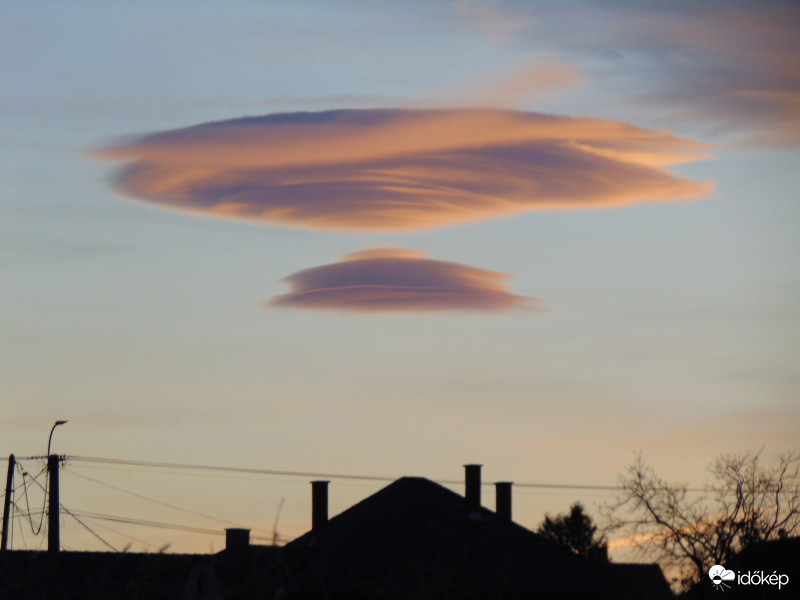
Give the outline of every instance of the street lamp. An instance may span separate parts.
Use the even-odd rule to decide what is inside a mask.
[[[67,423],[69,421],[65,420],[57,420],[51,429],[48,441],[47,451],[47,455],[49,458],[50,454],[50,450],[53,433],[56,427]]]
[[[53,433],[56,427],[67,423],[67,420],[57,420],[52,426],[48,440],[47,455],[47,474],[45,480],[45,490],[48,497],[48,552],[55,553],[60,552],[59,507],[59,489],[58,456],[51,456],[50,451]],[[44,513],[44,504],[42,509]]]

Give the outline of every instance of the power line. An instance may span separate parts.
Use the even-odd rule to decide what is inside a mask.
[[[60,504],[60,508],[65,512],[71,516],[81,525],[104,544],[115,552],[119,552],[120,551],[104,539],[87,525],[71,511],[62,504]]]
[[[223,535],[223,532],[219,530],[209,529],[183,525],[152,521],[99,513],[83,512],[78,512],[77,514],[84,518],[90,519],[96,519],[114,522],[166,529],[211,535]]]
[[[63,466],[67,461],[101,465],[194,471],[213,473],[235,473],[247,475],[336,479],[356,481],[385,482],[395,481],[398,477],[284,470],[168,462],[62,455],[61,460]],[[14,489],[23,488],[28,511],[24,513],[14,504],[18,518],[27,517],[34,535],[39,535],[43,529],[45,505],[43,503],[38,527],[34,522],[29,500],[28,489],[33,482],[47,494],[47,482],[44,487],[37,479],[44,473],[49,474],[46,468],[33,477],[24,469],[19,460],[38,460],[48,458],[41,455],[20,458],[15,465],[22,472],[23,482]],[[221,531],[196,527],[93,513],[78,513],[83,519],[97,519],[143,526],[164,528],[203,534],[220,535]],[[144,500],[197,516],[240,527],[240,524],[175,505],[81,474],[71,469],[64,469],[76,476]],[[624,487],[617,485],[566,484],[534,482],[515,482],[515,488],[535,490],[559,490],[607,492],[624,491]],[[119,551],[95,532],[74,513],[61,505],[65,512],[106,545],[114,550]],[[463,485],[463,480],[433,480],[442,485],[453,486]],[[686,488],[691,492],[708,492],[709,488]],[[487,481],[482,485],[492,485]]]
[[[45,506],[43,503],[38,526],[34,526],[33,517],[31,513],[28,491],[29,484],[27,483],[26,476],[30,479],[31,483],[35,483],[44,490],[45,489],[36,479],[42,474],[41,472],[34,477],[31,477],[20,465],[20,469],[22,473],[23,481],[23,488],[26,505],[28,510],[27,515],[33,535],[38,536],[42,530],[44,522],[44,514]]]
[[[66,456],[68,461],[157,468],[222,472],[228,472],[261,475],[274,475],[296,477],[338,479],[389,482],[395,481],[399,477],[368,475],[297,471],[252,468],[178,463],[78,456]],[[566,484],[531,482],[515,482],[515,487],[538,489],[558,489],[608,491],[623,491],[622,486],[602,485]],[[438,483],[445,485],[463,485],[463,480],[434,480]],[[697,488],[688,491],[708,491]],[[482,485],[492,485],[487,482]]]
[[[14,531],[15,519],[20,518],[17,514],[19,512],[19,508],[13,500],[11,503],[13,512],[11,522],[11,536],[9,548],[13,548],[14,535]],[[23,540],[23,544],[27,550],[27,543],[22,532],[24,528],[23,526],[20,526],[20,534]]]
[[[23,483],[18,483],[15,487],[11,489],[11,494],[12,496],[26,484]],[[3,492],[0,496],[4,498],[6,494]]]
[[[187,469],[175,470],[119,465],[110,465],[87,463],[82,463],[80,467],[82,471],[86,469],[97,470],[106,472],[111,471],[118,473],[142,473],[155,476],[163,476],[171,478],[178,477],[200,477],[204,478],[253,482],[272,482],[292,484],[296,485],[301,484],[305,485],[307,482],[296,476],[274,476],[254,474],[241,474],[220,472],[192,471]],[[373,488],[379,484],[367,482],[343,481],[339,485],[352,487]]]
[[[49,481],[50,470],[46,462],[46,466],[33,478],[33,482],[43,489],[45,496],[47,496]],[[34,535],[39,535],[43,528],[45,512],[45,504],[43,503],[38,529],[34,531]],[[43,486],[36,480],[43,472],[45,475],[45,485]],[[21,470],[24,482],[27,473],[21,465],[18,459],[16,463]],[[32,530],[34,529],[32,517],[29,516]],[[26,504],[28,500],[27,491],[27,487],[25,488]],[[37,457],[40,458],[45,458],[46,461],[50,461],[48,457]],[[40,542],[40,548],[43,541],[43,536]],[[22,460],[28,460],[26,457]]]
[[[183,512],[208,519],[238,527],[244,527],[244,525],[228,520],[222,519],[209,515],[188,509],[134,492],[129,490],[124,489],[102,481],[79,473],[69,468],[67,472],[84,479],[94,482],[123,493],[154,503],[161,505]]]
[[[125,539],[135,541],[152,548],[156,548],[156,545],[126,533],[120,531],[103,524],[95,523],[95,526],[100,528],[111,532],[125,538]],[[128,549],[124,549],[119,552],[125,553]]]
[[[224,472],[231,472],[248,474],[271,475],[318,478],[323,477],[334,479],[369,480],[374,481],[394,481],[396,477],[363,475],[339,474],[262,469],[239,467],[233,467],[191,464],[129,460],[92,457],[69,456],[65,457],[71,461],[151,467],[158,468],[181,469]]]

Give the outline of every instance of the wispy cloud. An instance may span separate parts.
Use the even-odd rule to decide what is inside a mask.
[[[343,256],[338,262],[301,271],[283,279],[291,288],[291,292],[271,299],[265,305],[269,307],[288,307],[304,309],[323,309],[358,312],[436,312],[447,311],[474,312],[543,311],[543,306],[540,300],[512,294],[505,284],[510,275],[455,263],[427,258],[421,251],[390,247],[364,250]]]
[[[642,18],[638,38],[629,38],[640,50],[652,56],[651,64],[664,75],[664,85],[649,96],[649,100],[685,107],[684,115],[715,123],[729,131],[742,132],[761,143],[787,145],[800,143],[800,8],[797,4],[770,1],[758,3],[735,2],[702,4],[679,2],[666,8],[648,23]]]
[[[539,102],[542,97],[567,89],[584,80],[586,74],[577,66],[561,60],[552,59],[534,61],[499,74],[494,78],[481,82],[480,89],[467,90],[459,95],[468,98],[472,106],[483,106],[517,108]]]
[[[549,116],[536,113],[498,110],[383,110],[342,110],[313,113],[286,113],[216,122],[159,133],[111,146],[97,152],[98,157],[127,162],[116,174],[115,187],[120,193],[165,207],[220,218],[231,218],[321,230],[358,231],[411,231],[437,228],[538,210],[609,208],[651,201],[675,201],[710,195],[713,185],[684,179],[668,172],[667,166],[706,157],[706,147],[698,142],[609,120]]]
[[[516,46],[529,46],[531,51],[547,50],[582,68],[589,77],[621,76],[635,79],[637,91],[628,97],[650,105],[660,112],[668,111],[671,117],[709,124],[719,133],[735,133],[766,144],[783,145],[800,144],[800,4],[781,0],[706,2],[683,0],[660,3],[643,3],[636,0],[588,0],[572,4],[569,11],[560,10],[561,4],[544,1],[524,3],[501,0],[492,4],[491,11],[460,8],[455,11],[459,17],[468,17],[491,41],[501,40]],[[506,37],[498,36],[497,29],[506,32]]]

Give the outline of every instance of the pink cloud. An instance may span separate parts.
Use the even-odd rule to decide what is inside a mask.
[[[504,110],[342,110],[314,113],[288,113],[236,119],[163,132],[111,146],[96,153],[100,157],[125,163],[116,173],[115,186],[119,193],[166,208],[213,217],[237,219],[318,230],[359,231],[416,231],[479,221],[538,210],[607,208],[653,201],[677,201],[709,196],[714,185],[681,178],[669,172],[668,166],[705,158],[707,148],[701,143],[615,121],[587,118],[573,118]]]
[[[364,250],[343,256],[338,262],[300,271],[283,280],[292,288],[289,293],[272,298],[265,305],[269,307],[287,307],[305,309],[323,309],[358,312],[437,312],[448,311],[471,312],[506,312],[515,310],[542,311],[544,306],[538,299],[513,295],[505,284],[510,275],[455,263],[425,258],[424,253],[418,251],[391,247]]]

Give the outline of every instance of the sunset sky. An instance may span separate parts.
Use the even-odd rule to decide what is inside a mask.
[[[0,450],[20,456],[43,455],[53,421],[70,420],[54,434],[54,452],[72,455],[290,471],[461,480],[464,463],[482,463],[484,480],[610,486],[639,450],[664,477],[704,484],[707,464],[719,453],[763,449],[767,457],[799,445],[800,413],[800,6],[794,2],[476,1],[71,2],[6,0],[0,8],[0,354]],[[62,476],[63,502],[68,509],[220,529],[224,526],[115,491],[109,485],[268,532],[282,498],[281,535],[298,536],[310,526],[308,477],[196,473],[74,462]],[[98,533],[117,548],[206,551],[222,547],[222,538],[91,520]],[[528,488],[515,491],[515,519],[527,527],[581,499],[593,516],[605,492]],[[333,481],[330,511],[335,514],[380,487],[379,482]],[[96,538],[66,517],[62,540],[73,549],[103,549]],[[33,459],[24,466],[34,476],[41,466]],[[34,485],[30,506],[42,506]]]

